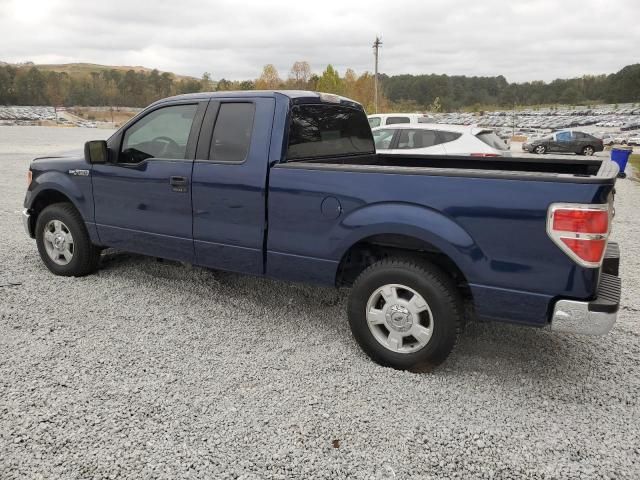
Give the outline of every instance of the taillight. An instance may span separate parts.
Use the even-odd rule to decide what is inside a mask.
[[[28,170],[27,175],[27,187],[29,187],[32,181],[32,171],[30,170]]]
[[[581,265],[587,267],[599,267],[603,258],[610,230],[611,209],[608,204],[591,205],[579,204],[564,204],[556,203],[549,207],[547,222],[547,233],[554,242],[573,259]]]
[[[501,155],[493,153],[471,153],[470,156],[475,157],[497,157],[501,156]]]

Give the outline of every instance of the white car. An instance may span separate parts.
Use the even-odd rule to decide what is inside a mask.
[[[481,127],[448,125],[444,124],[402,124],[372,129],[376,148],[378,153],[434,155],[467,155],[484,157],[495,156],[511,156],[509,148],[505,143],[493,130]]]
[[[393,113],[391,114],[378,114],[368,115],[369,124],[372,129],[377,127],[395,124],[406,124],[427,123],[433,121],[433,117],[426,114],[412,113]]]

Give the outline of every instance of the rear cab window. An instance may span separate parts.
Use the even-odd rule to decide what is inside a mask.
[[[362,110],[342,105],[314,104],[295,105],[291,110],[288,141],[287,160],[292,161],[316,158],[376,153],[371,130],[366,116]]]

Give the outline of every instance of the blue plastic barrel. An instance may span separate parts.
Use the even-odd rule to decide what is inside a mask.
[[[628,148],[613,148],[611,151],[611,160],[619,165],[620,174],[624,174],[625,169],[630,155],[632,152],[632,150]]]

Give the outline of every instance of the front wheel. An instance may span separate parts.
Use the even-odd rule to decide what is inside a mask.
[[[428,263],[402,259],[385,259],[370,266],[360,275],[354,284],[349,301],[348,312],[350,326],[355,339],[366,354],[378,364],[402,370],[408,370],[423,366],[432,367],[442,363],[452,351],[461,328],[463,312],[460,296],[452,280],[438,268]]]
[[[595,151],[593,147],[589,146],[585,146],[582,150],[582,154],[586,156],[591,156],[593,155]]]
[[[542,154],[546,153],[546,147],[543,145],[539,145],[535,147],[534,152],[538,154]]]
[[[38,216],[36,223],[36,242],[40,256],[48,269],[54,274],[64,276],[83,276],[93,272],[97,268],[100,256],[100,250],[92,244],[83,220],[74,206],[68,203],[58,203],[46,207]]]

